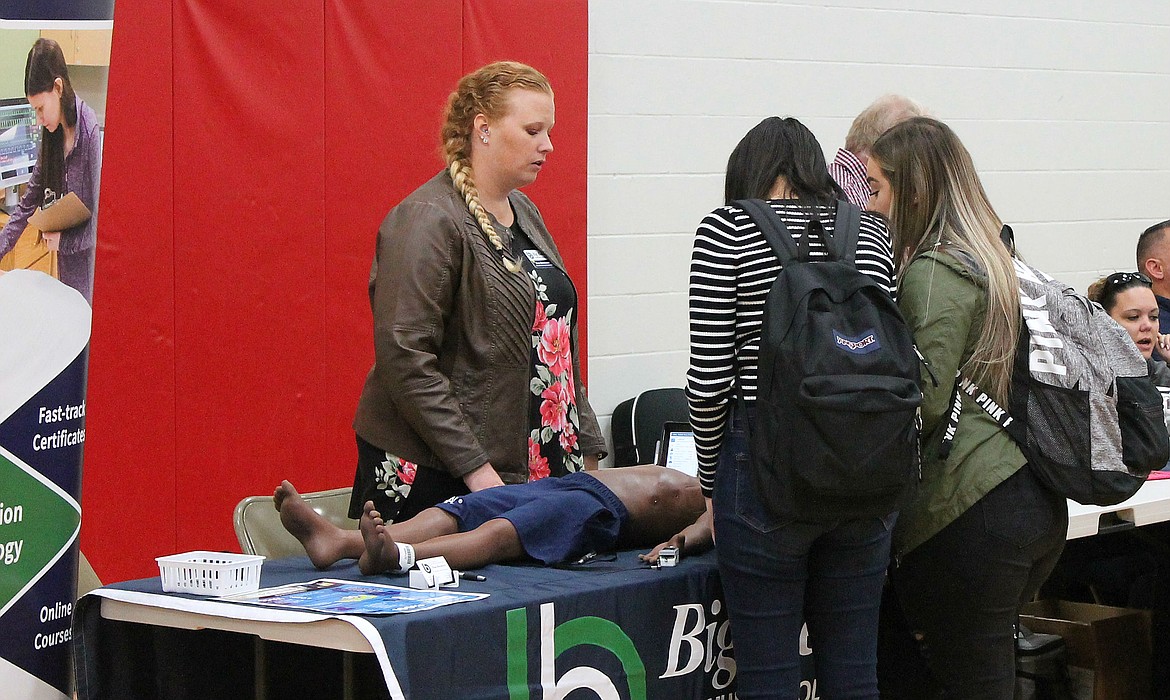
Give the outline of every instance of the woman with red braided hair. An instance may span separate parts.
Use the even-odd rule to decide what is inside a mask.
[[[358,519],[367,500],[387,519],[403,520],[454,495],[596,467],[606,447],[581,381],[577,348],[577,296],[538,209],[519,189],[534,182],[553,150],[549,134],[555,119],[553,92],[544,75],[525,64],[497,61],[463,77],[450,97],[441,136],[446,168],[397,205],[380,226],[369,286],[374,322],[375,363],[366,380],[354,422],[359,455],[349,513]]]

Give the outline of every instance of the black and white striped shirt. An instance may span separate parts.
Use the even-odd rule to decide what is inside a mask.
[[[689,300],[690,330],[690,358],[687,393],[698,455],[699,475],[704,493],[711,496],[729,408],[740,391],[749,405],[756,400],[758,358],[764,302],[782,266],[750,216],[737,207],[730,205],[718,208],[704,218],[697,230],[691,261]],[[879,215],[867,212],[862,214],[855,265],[893,295],[895,286],[891,242],[885,222]],[[769,204],[797,234],[803,231],[810,217],[811,208],[791,200],[771,200]],[[832,233],[834,209],[819,205],[816,210],[827,232]],[[813,241],[810,247],[811,259],[827,257],[822,242]]]

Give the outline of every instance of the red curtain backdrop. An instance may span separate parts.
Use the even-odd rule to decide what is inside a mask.
[[[244,496],[267,493],[284,477],[311,491],[351,484],[355,454],[350,424],[357,397],[373,356],[366,283],[378,225],[391,206],[441,168],[437,136],[445,99],[460,75],[488,61],[507,58],[529,62],[548,74],[556,92],[557,120],[551,165],[527,192],[540,207],[564,254],[584,306],[586,289],[587,0],[295,0],[250,2],[117,0],[109,84],[88,404],[81,547],[104,582],[158,574],[152,557],[191,549],[238,550],[231,524],[232,507]]]

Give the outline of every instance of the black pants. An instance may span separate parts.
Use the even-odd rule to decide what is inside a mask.
[[[358,458],[348,515],[355,520],[361,517],[366,500],[373,501],[375,508],[386,521],[402,522],[451,497],[467,494],[468,490],[462,479],[453,477],[445,472],[419,465],[413,473],[408,488],[403,488],[401,477],[396,478],[387,474],[387,462],[393,457],[356,435]]]
[[[1026,466],[1003,482],[928,541],[905,555],[890,576],[890,594],[883,608],[884,639],[879,651],[879,671],[883,698],[902,700],[925,698],[1011,700],[1015,689],[1015,632],[1019,606],[1033,598],[1057,562],[1065,542],[1068,518],[1066,500],[1042,486]]]

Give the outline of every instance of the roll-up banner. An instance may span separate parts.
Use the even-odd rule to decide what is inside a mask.
[[[86,379],[91,322],[102,139],[113,17],[113,0],[0,0],[0,219],[0,690],[4,697],[57,700],[71,697],[69,661],[71,619],[76,592],[83,450],[85,441]]]

